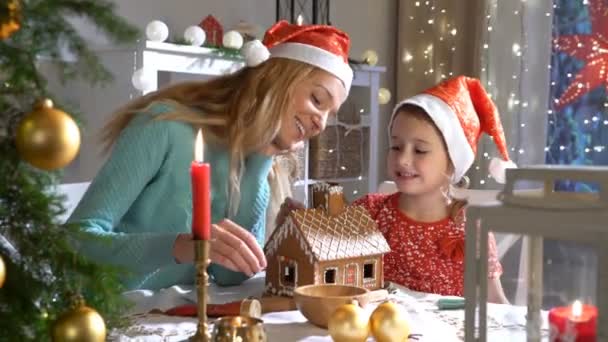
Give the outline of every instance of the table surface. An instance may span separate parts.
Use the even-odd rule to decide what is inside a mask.
[[[165,342],[184,341],[196,331],[196,318],[168,316],[153,312],[158,310],[163,311],[179,305],[196,303],[196,291],[187,286],[174,286],[157,292],[142,290],[128,292],[124,295],[136,304],[129,314],[132,324],[121,330],[111,331],[109,341],[161,341]],[[398,291],[391,295],[391,299],[406,309],[412,334],[421,334],[417,342],[457,342],[464,341],[464,310],[438,310],[436,305],[439,295],[416,292],[398,286]],[[309,342],[322,341],[327,342],[331,341],[327,331],[310,324],[298,310],[264,314],[262,318],[269,341],[298,341]],[[510,305],[488,304],[488,341],[526,341],[525,320],[526,308]],[[239,286],[222,288],[211,284],[209,290],[211,303],[224,303],[252,296],[260,296],[264,288],[264,275],[260,274]],[[543,341],[548,341],[548,328],[546,322],[546,313],[544,313],[543,336]],[[373,310],[375,305],[368,305],[364,310],[369,315]]]

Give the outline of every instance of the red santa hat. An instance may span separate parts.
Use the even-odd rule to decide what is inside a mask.
[[[459,76],[447,80],[437,85],[399,103],[393,111],[389,128],[389,135],[395,115],[404,104],[411,104],[422,108],[429,116],[442,134],[448,149],[448,153],[455,169],[453,179],[454,183],[458,182],[473,164],[475,157],[479,140],[482,133],[488,134],[493,140],[502,159],[493,158],[489,167],[490,173],[497,182],[504,183],[505,179],[505,169],[517,167],[509,158],[505,136],[498,110],[478,79],[463,76]]]
[[[350,45],[350,39],[346,33],[334,27],[326,25],[303,25],[291,24],[284,20],[278,22],[268,29],[262,43],[258,40],[251,41],[244,45],[242,52],[245,57],[247,66],[256,66],[269,58],[286,58],[311,64],[332,74],[342,81],[347,92],[349,91],[353,77],[353,72],[348,63],[348,56]]]

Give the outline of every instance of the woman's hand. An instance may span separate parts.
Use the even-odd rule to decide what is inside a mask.
[[[210,261],[216,263],[234,271],[241,272],[251,276],[265,269],[266,265],[266,259],[263,251],[252,234],[246,230],[230,220],[226,219],[211,226]],[[175,241],[173,255],[178,263],[192,262],[194,258],[194,241],[191,234],[179,234]]]
[[[306,208],[304,204],[289,197],[288,196],[282,204],[276,218],[276,225],[278,226],[282,225],[289,214],[292,210],[299,209],[304,209]]]

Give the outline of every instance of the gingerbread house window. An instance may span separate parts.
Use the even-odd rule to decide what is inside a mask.
[[[375,280],[375,261],[372,261],[364,263],[363,270],[363,277],[364,281],[371,281]]]
[[[288,287],[295,287],[297,282],[297,262],[294,260],[282,259],[279,266],[281,273],[281,285]]]
[[[332,284],[336,283],[336,277],[337,269],[335,268],[327,268],[329,269],[325,269],[324,276],[324,283],[327,284]]]

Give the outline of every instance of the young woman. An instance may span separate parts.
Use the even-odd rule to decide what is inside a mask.
[[[321,25],[293,25],[283,21],[274,25],[267,31],[263,42],[251,41],[243,50],[247,66],[235,73],[207,81],[177,84],[134,100],[118,110],[105,129],[105,141],[112,150],[109,159],[95,178],[69,221],[81,223],[87,233],[108,238],[107,244],[85,239],[79,239],[82,251],[96,260],[127,268],[129,275],[125,280],[127,287],[157,289],[180,283],[193,283],[193,239],[190,234],[192,205],[189,166],[193,158],[195,132],[201,128],[205,141],[205,159],[211,166],[212,231],[210,276],[220,285],[237,285],[265,267],[266,263],[261,247],[264,240],[265,216],[270,194],[267,179],[274,155],[295,149],[324,130],[328,116],[336,113],[348,94],[353,75],[347,61],[350,42],[347,34],[333,27]]]

